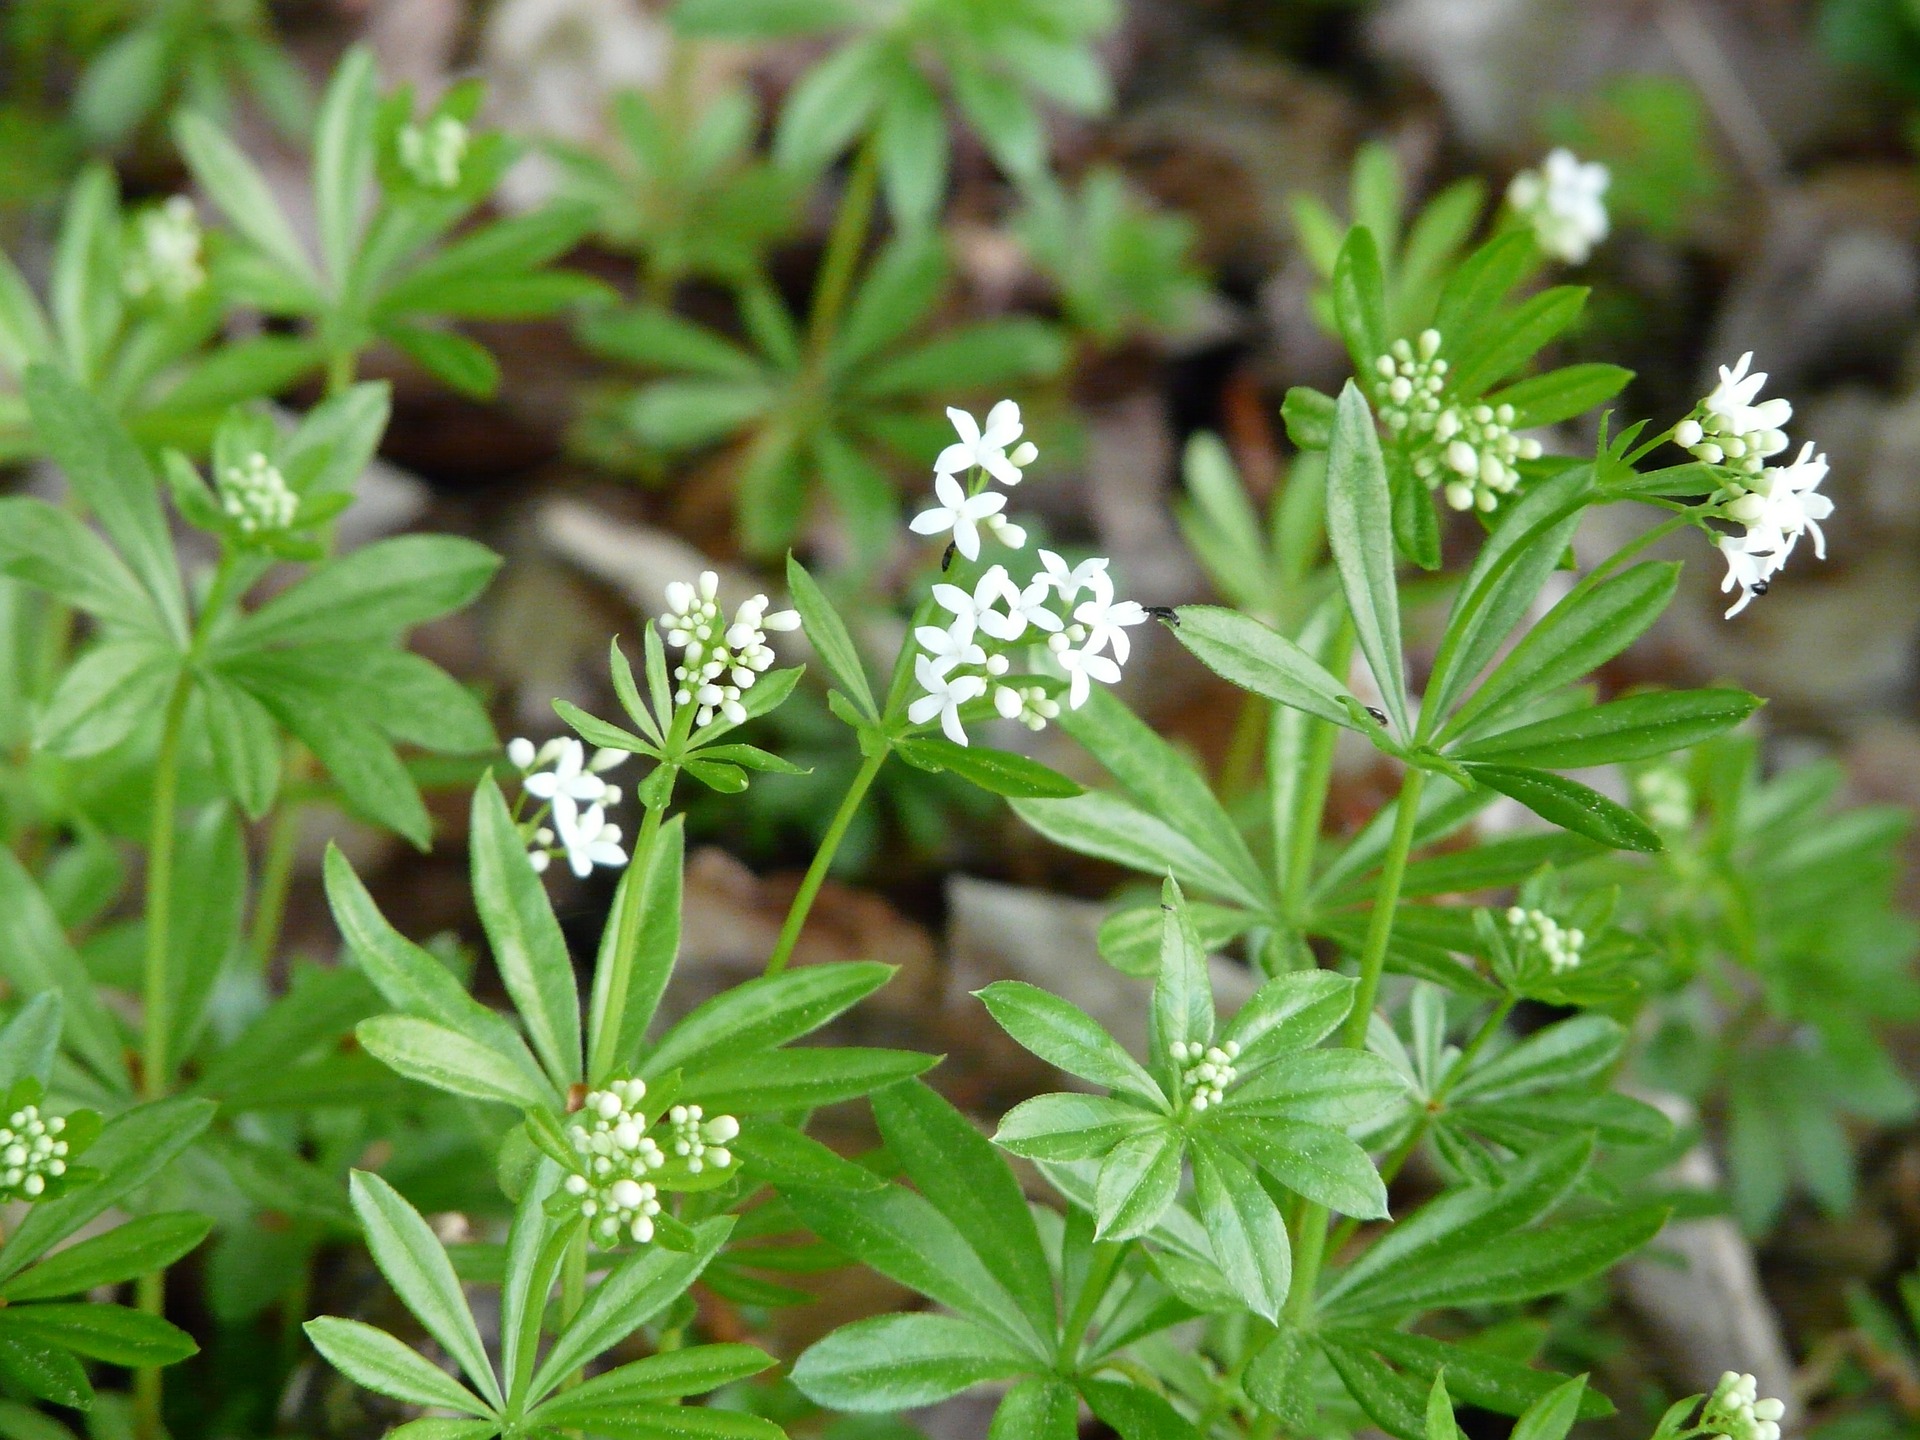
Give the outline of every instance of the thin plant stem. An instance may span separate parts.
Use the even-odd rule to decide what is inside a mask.
[[[564,1331],[581,1309],[585,1296],[585,1281],[587,1270],[588,1236],[584,1226],[570,1243],[562,1263],[559,1320],[556,1332]],[[578,1385],[584,1379],[584,1369],[571,1373],[563,1380],[561,1388],[568,1389]]]
[[[171,910],[179,776],[185,712],[190,689],[184,678],[175,684],[166,708],[153,785],[146,880],[146,939],[143,973],[143,1037],[141,1073],[141,1094],[150,1101],[165,1096],[169,1087]],[[143,1440],[155,1440],[161,1433],[162,1378],[159,1368],[149,1367],[135,1372],[136,1428]],[[165,1270],[155,1270],[138,1278],[137,1303],[142,1313],[161,1318],[165,1299]]]
[[[807,350],[810,358],[817,361],[834,335],[851,286],[853,272],[872,222],[878,179],[878,149],[871,137],[859,148],[845,186],[816,283],[809,315]]]
[[[1342,1033],[1342,1043],[1349,1048],[1363,1048],[1382,974],[1407,862],[1411,850],[1426,772],[1412,767],[1406,772],[1396,804],[1395,824],[1382,865],[1373,908],[1360,957],[1360,976],[1352,1010]],[[1296,1233],[1294,1272],[1285,1314],[1297,1321],[1310,1314],[1320,1271],[1328,1250],[1329,1208],[1316,1202],[1302,1208]]]
[[[325,392],[329,399],[342,393],[354,383],[357,363],[355,353],[350,349],[330,355],[326,364]]]
[[[864,759],[841,802],[792,902],[765,970],[768,975],[779,974],[786,968],[813,904],[856,812],[890,752],[883,747]]]
[[[284,923],[298,850],[302,802],[292,794],[285,794],[275,812],[268,834],[248,947],[257,968],[264,971],[276,951]],[[288,741],[285,752],[286,786],[291,791],[308,777],[308,755],[297,742]]]
[[[1252,692],[1243,695],[1240,710],[1217,778],[1216,789],[1223,802],[1229,805],[1252,784],[1258,767],[1262,743],[1268,730],[1269,705],[1265,698]]]
[[[604,1003],[599,1013],[594,1015],[588,1053],[588,1084],[593,1087],[603,1086],[610,1077],[618,1057],[616,1053],[620,1025],[631,986],[632,971],[640,939],[643,906],[637,890],[638,880],[623,884],[614,952],[611,958]],[[671,791],[669,784],[658,801],[648,806],[627,866],[627,875],[643,874],[664,818]]]

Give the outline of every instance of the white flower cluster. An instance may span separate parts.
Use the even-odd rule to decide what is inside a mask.
[[[65,1175],[68,1143],[58,1137],[65,1131],[66,1119],[56,1116],[43,1118],[37,1105],[28,1104],[9,1115],[5,1126],[0,1128],[0,1199],[35,1199],[45,1192],[49,1180]]]
[[[928,724],[937,717],[948,737],[958,744],[968,743],[959,708],[989,693],[999,715],[1037,730],[1060,711],[1043,686],[1018,684],[1007,678],[1013,665],[1005,648],[1033,644],[1044,632],[1047,651],[1069,680],[1069,706],[1078,709],[1088,698],[1091,682],[1116,683],[1131,652],[1127,628],[1144,622],[1149,615],[1137,602],[1116,600],[1106,557],[1094,557],[1071,567],[1055,552],[1040,550],[1042,568],[1024,586],[1015,582],[1004,565],[995,564],[980,576],[972,591],[947,583],[933,586],[933,599],[953,617],[944,625],[922,625],[913,632],[923,651],[916,658],[916,676],[923,693],[909,705],[908,718],[915,724]],[[990,653],[982,637],[996,645]]]
[[[1779,1440],[1781,1429],[1779,1422],[1785,1411],[1784,1403],[1776,1398],[1757,1398],[1757,1381],[1753,1375],[1728,1371],[1722,1375],[1704,1407],[1699,1428],[1709,1434],[1721,1436],[1728,1440]]]
[[[1441,488],[1452,509],[1493,511],[1501,497],[1512,492],[1519,480],[1518,461],[1536,459],[1543,452],[1538,441],[1515,434],[1516,413],[1510,405],[1458,404],[1444,399],[1448,363],[1440,354],[1442,335],[1430,327],[1413,342],[1401,339],[1375,361],[1374,398],[1382,423],[1409,449],[1413,471],[1431,488]]]
[[[536,823],[531,833],[530,861],[537,873],[545,873],[552,860],[556,838],[573,874],[583,878],[596,866],[624,866],[628,858],[621,845],[622,829],[607,819],[607,808],[619,803],[621,791],[601,778],[604,772],[624,762],[625,752],[600,748],[589,760],[580,741],[572,737],[557,737],[537,749],[529,738],[515,738],[507,747],[508,760],[523,774],[522,789],[551,811],[552,828]]]
[[[1584,264],[1596,244],[1609,234],[1609,220],[1603,198],[1611,180],[1607,166],[1596,162],[1582,163],[1566,148],[1556,148],[1548,154],[1539,170],[1523,170],[1511,180],[1506,196],[1514,211],[1528,221],[1542,251],[1569,264]]]
[[[564,1190],[579,1201],[580,1213],[588,1219],[590,1236],[602,1248],[610,1248],[626,1238],[642,1245],[652,1240],[660,1207],[658,1186],[652,1178],[669,1165],[670,1155],[649,1133],[642,1107],[646,1092],[645,1081],[634,1078],[613,1080],[606,1089],[589,1092],[582,1107],[588,1123],[567,1133],[583,1167],[565,1179]],[[698,1106],[675,1106],[669,1116],[672,1156],[682,1159],[691,1173],[699,1173],[708,1165],[723,1169],[732,1163],[731,1153],[721,1147],[740,1133],[736,1119],[724,1115],[705,1120]]]
[[[1181,1080],[1189,1108],[1197,1113],[1222,1103],[1227,1089],[1238,1079],[1234,1063],[1242,1052],[1238,1042],[1228,1041],[1219,1046],[1205,1046],[1200,1041],[1175,1042],[1170,1048],[1172,1058],[1182,1066]]]
[[[699,1174],[709,1165],[723,1170],[732,1163],[731,1152],[724,1147],[738,1136],[740,1128],[736,1119],[730,1115],[719,1115],[707,1120],[700,1104],[674,1105],[667,1114],[672,1136],[668,1147],[674,1156],[684,1160],[690,1173]]]
[[[684,652],[675,673],[677,705],[698,704],[697,726],[707,726],[717,713],[734,725],[747,719],[740,697],[776,660],[764,632],[798,629],[801,617],[793,609],[768,614],[769,597],[758,593],[738,605],[731,625],[726,623],[717,599],[718,575],[712,570],[703,572],[696,583],[674,581],[665,588],[669,611],[658,620],[668,643]]]
[[[284,531],[293,524],[299,509],[299,497],[291,490],[278,468],[263,453],[255,451],[239,464],[220,467],[216,479],[222,511],[247,535]]]
[[[129,299],[139,300],[154,297],[169,305],[180,303],[199,290],[207,279],[202,258],[203,236],[192,201],[182,196],[175,196],[136,215],[131,222],[128,248],[122,264],[121,287]]]
[[[398,135],[398,154],[401,165],[416,182],[427,188],[447,190],[459,185],[462,164],[469,146],[469,132],[464,124],[452,116],[440,115],[423,125],[411,124],[403,128]]]
[[[915,516],[908,524],[913,532],[927,536],[951,532],[953,545],[968,561],[979,558],[981,526],[1009,548],[1022,548],[1026,540],[1026,530],[1003,516],[1007,496],[987,489],[973,494],[956,476],[978,470],[1010,487],[1021,483],[1024,468],[1037,459],[1037,448],[1029,441],[1019,441],[1023,431],[1018,404],[1008,398],[991,407],[983,427],[967,412],[950,406],[946,412],[960,438],[941,452],[935,463],[935,495],[939,504]]]
[[[1546,956],[1552,972],[1557,975],[1578,968],[1581,963],[1585,936],[1579,928],[1564,928],[1544,911],[1513,906],[1506,911],[1506,918],[1521,943],[1536,948]]]
[[[1783,427],[1792,418],[1792,404],[1784,398],[1757,399],[1767,379],[1766,372],[1750,372],[1752,352],[1745,353],[1734,367],[1720,366],[1720,383],[1674,431],[1674,441],[1701,461],[1720,468],[1725,482],[1714,498],[1715,514],[1743,526],[1742,535],[1723,535],[1715,542],[1728,566],[1722,593],[1739,589],[1738,598],[1725,613],[1729,620],[1766,591],[1802,536],[1811,532],[1817,557],[1824,560],[1824,535],[1819,523],[1833,514],[1832,500],[1818,491],[1828,472],[1828,460],[1808,442],[1794,461],[1771,467],[1766,462],[1789,447]]]

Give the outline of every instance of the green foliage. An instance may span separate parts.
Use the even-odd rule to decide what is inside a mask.
[[[1578,108],[1563,106],[1549,113],[1545,127],[1553,139],[1608,167],[1611,179],[1607,194],[1609,209],[1615,216],[1664,239],[1684,235],[1693,219],[1712,212],[1723,200],[1729,183],[1713,147],[1710,125],[1699,97],[1686,84],[1662,76],[1634,76],[1615,81]]]

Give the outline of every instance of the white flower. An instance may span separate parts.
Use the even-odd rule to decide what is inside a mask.
[[[1506,194],[1511,207],[1529,221],[1541,250],[1572,265],[1587,261],[1593,246],[1609,234],[1609,221],[1603,198],[1611,180],[1607,166],[1596,162],[1582,163],[1566,148],[1557,148],[1547,155],[1541,170],[1525,170],[1514,176]]]
[[[984,428],[966,411],[950,406],[946,412],[960,438],[941,452],[934,463],[936,476],[962,474],[979,467],[1010,488],[1023,479],[1021,467],[1032,463],[1038,452],[1030,442],[1019,445],[1010,457],[1006,450],[1007,446],[1020,439],[1023,429],[1018,404],[1009,398],[996,403],[988,413]]]
[[[1710,1434],[1722,1436],[1727,1440],[1778,1440],[1781,1432],[1779,1422],[1785,1411],[1784,1402],[1773,1398],[1762,1399],[1757,1397],[1757,1381],[1755,1376],[1728,1371],[1723,1374],[1702,1410],[1699,1428]]]
[[[948,627],[924,626],[915,628],[915,638],[940,671],[944,673],[962,665],[985,665],[987,658],[983,649],[974,639],[975,627],[972,621],[964,616],[958,616]]]
[[[1105,684],[1116,684],[1121,676],[1120,666],[1112,659],[1089,648],[1074,648],[1073,641],[1076,637],[1064,632],[1049,638],[1049,648],[1069,679],[1069,708],[1080,709],[1089,697],[1091,681],[1097,680]]]
[[[550,805],[563,839],[574,826],[581,804],[596,804],[605,796],[607,785],[586,761],[584,745],[573,737],[562,737],[552,745],[554,752],[553,768],[528,774],[522,783],[526,793]]]
[[[1747,523],[1777,539],[1778,564],[1783,564],[1802,534],[1812,532],[1816,558],[1825,559],[1824,534],[1818,522],[1832,516],[1833,501],[1817,490],[1829,471],[1825,454],[1815,454],[1813,443],[1807,442],[1796,460],[1788,465],[1766,469],[1760,478],[1760,487],[1728,508],[1730,514],[1736,514],[1738,507],[1757,496],[1760,501],[1757,516]]]
[[[980,547],[978,526],[990,516],[997,514],[1006,504],[1006,495],[990,491],[969,497],[960,483],[950,473],[936,476],[935,493],[940,504],[915,516],[909,523],[909,528],[916,533],[930,536],[951,530],[956,548],[969,560],[978,559]]]
[[[223,512],[236,522],[243,534],[281,532],[293,524],[299,509],[299,497],[290,489],[281,473],[262,452],[253,452],[239,464],[220,467],[216,474],[216,487]]]
[[[1036,577],[1036,584],[1042,578],[1056,589],[1064,600],[1073,601],[1082,590],[1092,585],[1094,576],[1105,572],[1111,561],[1106,557],[1094,556],[1082,561],[1079,565],[1071,567],[1056,553],[1043,549],[1038,551],[1044,570],[1044,577]]]
[[[50,1181],[66,1174],[69,1142],[58,1138],[65,1130],[66,1120],[60,1116],[44,1117],[37,1105],[27,1104],[7,1116],[4,1126],[0,1126],[0,1200],[35,1200],[44,1194]]]
[[[1777,568],[1770,555],[1749,550],[1743,537],[1724,535],[1714,542],[1727,562],[1728,572],[1720,587],[1723,594],[1738,586],[1740,592],[1738,600],[1724,613],[1724,618],[1731,619],[1745,609],[1755,597],[1767,593],[1771,577]]]
[[[1093,597],[1077,605],[1073,613],[1074,620],[1086,628],[1085,650],[1096,651],[1110,649],[1116,661],[1124,665],[1130,657],[1130,641],[1124,628],[1142,624],[1149,618],[1144,608],[1134,601],[1115,601],[1112,581],[1105,568],[1094,573],[1091,583]]]
[[[1060,631],[1064,622],[1046,604],[1054,587],[1049,576],[1044,573],[1036,576],[1022,589],[1007,579],[998,596],[1008,604],[1006,614],[991,609],[981,613],[980,628],[993,638],[1005,642],[1017,641],[1029,626],[1049,632]]]
[[[425,125],[411,124],[403,128],[398,134],[398,154],[402,166],[416,182],[426,188],[446,190],[456,187],[460,181],[461,167],[469,145],[469,135],[466,125],[448,114],[436,117]]]
[[[1742,436],[1781,429],[1792,416],[1792,404],[1782,397],[1756,403],[1756,398],[1768,379],[1767,372],[1749,372],[1754,353],[1747,351],[1733,367],[1719,366],[1720,381],[1702,402],[1702,410],[1726,423],[1721,432]]]
[[[200,289],[206,278],[202,257],[203,236],[192,201],[182,196],[175,196],[142,212],[132,220],[128,248],[121,274],[122,291],[130,298],[138,300],[153,296],[170,305],[182,302]]]
[[[703,572],[696,583],[673,581],[666,586],[667,612],[658,619],[668,644],[684,652],[675,673],[677,705],[697,704],[696,725],[707,726],[717,712],[734,725],[748,718],[740,697],[778,658],[766,641],[765,631],[792,631],[802,623],[793,609],[767,614],[768,596],[758,593],[739,604],[731,623],[724,623],[717,597],[718,575],[711,570]]]
[[[961,706],[985,694],[987,682],[979,675],[941,670],[929,655],[916,656],[916,678],[924,693],[909,705],[908,718],[914,725],[925,725],[937,716],[947,737],[956,744],[964,746],[969,743],[958,713]]]
[[[596,803],[570,820],[563,818],[556,808],[556,827],[570,867],[577,877],[585,878],[596,865],[610,868],[626,865],[628,856],[619,843],[622,833],[619,826],[608,822],[603,805]]]

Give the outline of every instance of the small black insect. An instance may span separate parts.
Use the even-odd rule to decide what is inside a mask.
[[[1378,708],[1367,705],[1366,710],[1370,717],[1383,726],[1388,723],[1388,716]]]
[[[957,552],[957,543],[949,542],[944,551],[940,567],[941,572],[945,573],[950,569]]]
[[[1752,593],[1757,596],[1762,596],[1768,593],[1770,587],[1770,583],[1766,581],[1759,581],[1751,586]]]
[[[1167,606],[1149,606],[1144,609],[1148,616],[1172,626],[1178,628],[1180,624],[1180,619],[1174,608]]]

